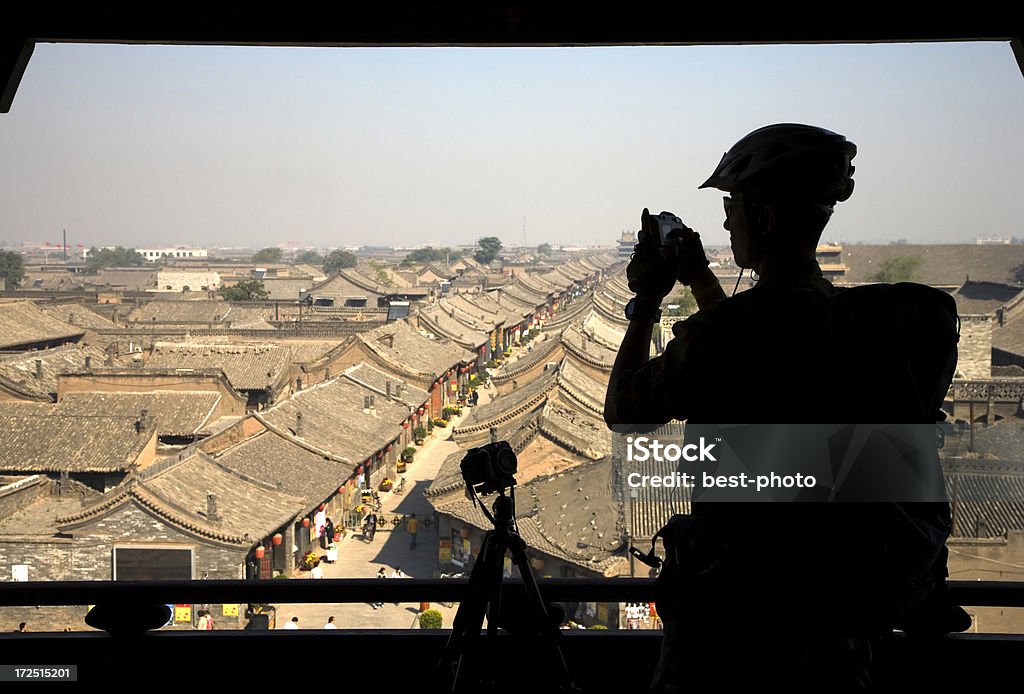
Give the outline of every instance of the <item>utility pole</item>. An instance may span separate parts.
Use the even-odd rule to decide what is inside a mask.
[[[67,242],[66,229],[63,229],[63,246],[62,244],[63,251],[63,255],[64,263],[67,264]]]

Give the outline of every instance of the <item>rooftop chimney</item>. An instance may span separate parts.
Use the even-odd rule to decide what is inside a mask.
[[[90,355],[86,355],[85,360],[85,370],[87,371],[91,371],[92,363],[92,358]]]
[[[215,493],[208,493],[207,498],[207,520],[212,521],[218,521],[219,517],[217,509],[217,498]]]
[[[295,435],[298,437],[302,437],[302,416],[301,412],[297,412],[296,416]]]
[[[36,378],[42,378],[43,374],[43,363],[41,359],[35,359],[35,374]]]
[[[386,380],[386,396],[388,400],[392,400],[392,385],[390,380]]]

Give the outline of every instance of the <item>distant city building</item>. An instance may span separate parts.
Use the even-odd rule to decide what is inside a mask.
[[[618,242],[618,257],[622,259],[628,259],[633,252],[633,248],[637,241],[635,232],[629,231],[623,231]]]
[[[1009,245],[1012,243],[1011,239],[996,237],[980,237],[976,239],[976,245]]]
[[[155,262],[163,257],[176,258],[208,258],[208,250],[204,248],[184,247],[177,247],[175,248],[138,248],[134,249],[148,262]],[[81,256],[83,260],[88,260],[90,249],[82,249]],[[114,246],[105,246],[106,249],[114,249]]]
[[[822,271],[824,278],[832,282],[841,282],[845,280],[848,268],[843,262],[842,257],[843,248],[841,244],[827,243],[817,245],[815,253],[817,261]]]

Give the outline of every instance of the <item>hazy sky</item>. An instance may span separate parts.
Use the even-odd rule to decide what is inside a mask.
[[[0,241],[58,241],[64,227],[72,244],[255,246],[291,242],[304,246],[456,244],[495,234],[509,245],[527,244],[611,245],[622,230],[636,228],[642,207],[675,211],[710,244],[726,244],[720,191],[697,189],[729,146],[752,129],[774,122],[806,122],[838,131],[857,143],[856,192],[839,207],[824,237],[844,241],[972,242],[978,236],[1023,236],[1024,82],[1007,43],[885,45],[560,48],[532,49],[398,49],[37,45],[9,115],[0,115]]]

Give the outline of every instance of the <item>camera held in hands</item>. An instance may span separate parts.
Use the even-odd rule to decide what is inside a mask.
[[[514,476],[517,470],[518,461],[515,452],[507,441],[497,441],[467,451],[461,463],[462,475],[468,487],[481,495],[502,491],[517,484]]]
[[[657,215],[652,215],[647,208],[644,208],[641,221],[644,229],[657,234],[657,238],[661,246],[669,246],[675,244],[675,238],[670,238],[669,235],[672,231],[679,230],[686,228],[681,219],[673,213],[667,211],[663,211]]]

